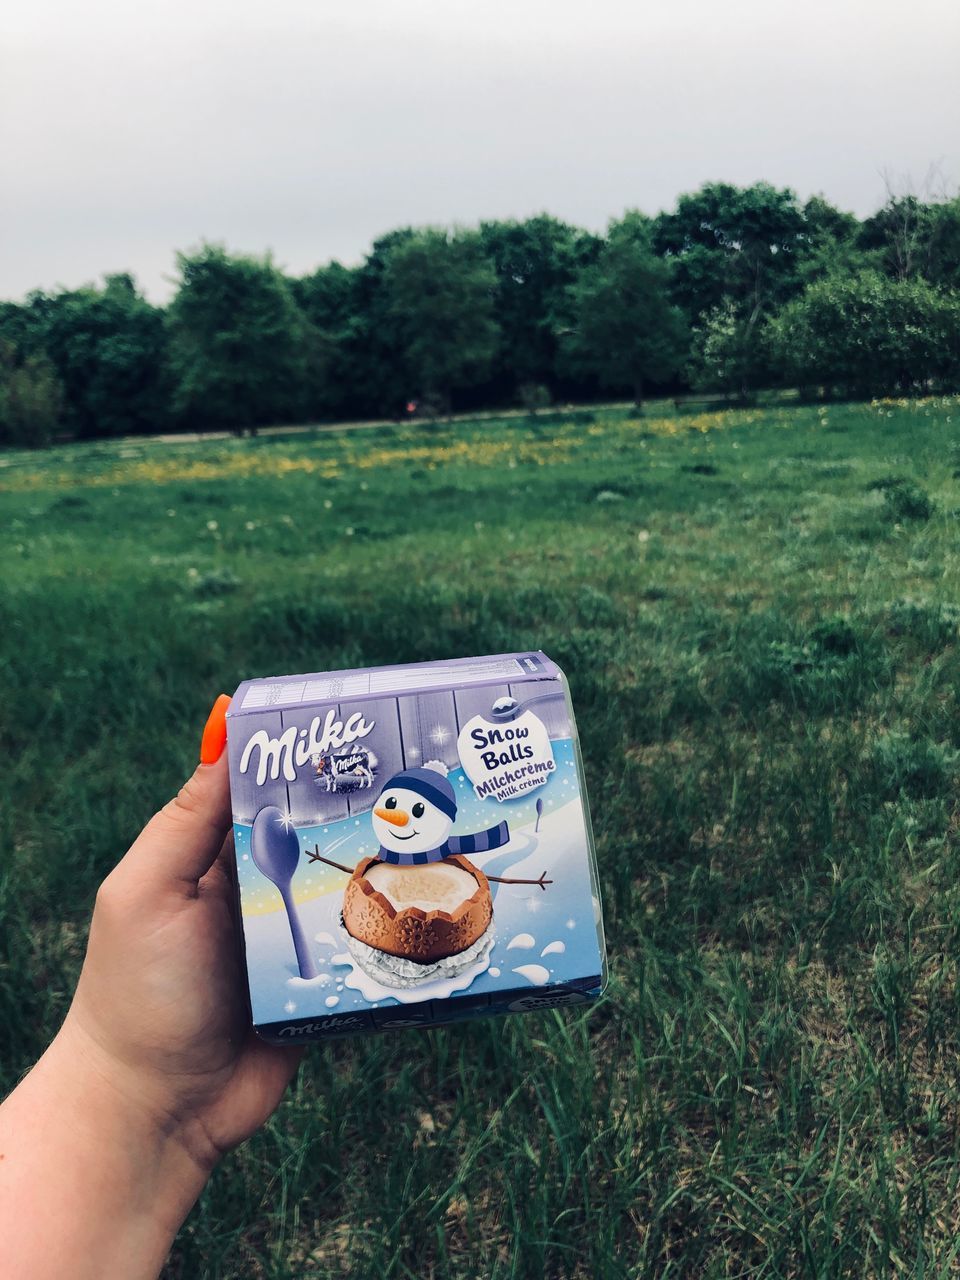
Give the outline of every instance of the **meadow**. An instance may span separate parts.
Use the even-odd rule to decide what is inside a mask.
[[[609,990],[595,1007],[316,1046],[269,1126],[222,1165],[177,1240],[167,1278],[502,1280],[524,1278],[947,1276],[960,1271],[960,809],[954,797],[960,762],[960,398],[699,413],[656,404],[640,419],[625,409],[199,441],[118,441],[0,455],[0,744],[0,1039],[5,1090],[41,1051],[68,1005],[97,883],[190,768],[212,697],[252,675],[542,647],[568,671],[581,732],[598,847],[611,967]]]

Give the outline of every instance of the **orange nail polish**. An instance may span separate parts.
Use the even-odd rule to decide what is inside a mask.
[[[220,758],[226,744],[226,714],[231,702],[230,695],[221,694],[217,698],[210,712],[203,730],[200,752],[200,763],[206,765],[215,764]]]

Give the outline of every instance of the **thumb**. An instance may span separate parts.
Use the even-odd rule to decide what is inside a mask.
[[[220,851],[231,821],[227,759],[221,748],[220,756],[210,763],[202,763],[174,797],[148,823],[123,860],[131,872],[156,884],[180,885],[194,892],[200,879],[210,870]],[[218,715],[221,725],[229,699],[222,697],[217,701],[204,735],[204,759],[210,759],[209,740],[210,722]]]

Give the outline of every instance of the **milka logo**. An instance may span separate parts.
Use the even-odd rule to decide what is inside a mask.
[[[375,726],[375,722],[367,723],[360,712],[353,713],[344,724],[337,720],[332,709],[327,713],[321,733],[319,716],[313,718],[308,730],[291,726],[278,738],[272,738],[262,729],[250,737],[243,750],[239,766],[240,774],[247,773],[255,748],[260,751],[256,779],[257,785],[263,785],[268,776],[275,781],[282,772],[285,781],[292,782],[296,780],[295,767],[301,767],[316,756],[322,756],[366,736]]]
[[[291,1024],[283,1027],[278,1031],[278,1036],[318,1035],[329,1031],[339,1033],[367,1028],[367,1024],[364,1019],[356,1015],[341,1016],[337,1017],[327,1017],[317,1021],[295,1025]]]

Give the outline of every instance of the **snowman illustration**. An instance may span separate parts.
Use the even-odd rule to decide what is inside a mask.
[[[350,876],[343,896],[342,920],[352,958],[368,975],[388,986],[412,987],[435,977],[453,977],[486,957],[492,946],[493,906],[490,883],[538,885],[543,891],[552,882],[543,875],[533,880],[487,876],[470,862],[467,855],[495,850],[510,841],[509,827],[504,820],[483,831],[461,835],[450,834],[457,817],[457,801],[444,764],[433,760],[424,766],[401,770],[386,783],[370,816],[379,845],[377,855],[363,859],[352,869],[314,852],[307,855],[311,862],[323,862]]]

